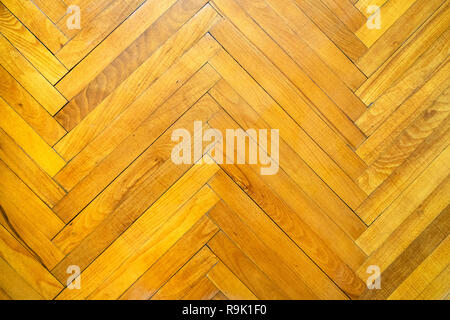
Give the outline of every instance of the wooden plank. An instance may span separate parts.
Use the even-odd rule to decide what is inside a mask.
[[[20,53],[17,49],[13,47],[7,39],[2,35],[0,35],[0,64],[42,105],[51,115],[54,115],[67,101]]]
[[[201,218],[218,200],[217,196],[207,187],[203,187],[171,217],[151,236],[147,233],[147,240],[142,247],[137,252],[132,255],[125,265],[122,265],[108,277],[106,281],[93,292],[88,299],[102,299],[116,297],[128,288],[151,266],[166,252],[189,230],[199,222]],[[145,226],[147,231],[152,228],[155,221],[153,216],[151,221],[144,221],[146,218],[138,220],[136,228],[139,226]],[[137,232],[134,225],[127,234],[131,235],[135,238]],[[152,298],[156,296],[161,296],[159,290]],[[176,273],[174,277],[178,277]],[[165,291],[163,286],[161,289]],[[157,214],[156,217],[161,216]]]
[[[133,193],[108,216],[105,218],[100,217],[100,222],[88,236],[81,240],[77,239],[80,243],[53,271],[55,276],[63,278],[67,266],[71,265],[75,262],[83,269],[85,268],[119,236],[124,231],[137,219],[170,187],[182,176],[190,169],[187,165],[182,168],[175,166],[170,162],[166,162],[165,164],[144,178],[142,183],[136,187],[137,191]],[[214,168],[198,170],[195,165],[193,169],[185,176],[190,178],[192,173],[199,173],[196,183],[204,184],[202,173],[209,179],[211,172]],[[183,186],[184,179],[182,179],[176,188],[181,184]],[[99,234],[103,241],[99,242]]]
[[[362,25],[366,23],[366,17],[352,4],[350,0],[323,0],[323,2],[341,21],[345,24],[347,28],[353,32],[356,32]]]
[[[292,269],[317,296],[322,298],[331,297],[335,299],[344,299],[348,298],[342,292],[310,259],[265,213],[221,170],[208,184],[227,204],[255,233],[260,239],[266,243],[269,248],[276,249],[277,253],[283,252],[283,255],[278,258],[283,261]]]
[[[313,299],[317,297],[305,284],[294,271],[292,271],[273,249],[264,244],[255,234],[254,231],[250,230],[241,219],[221,201],[209,214],[210,218],[226,233],[227,233],[240,249],[266,274],[275,282],[279,284],[292,299]]]
[[[357,241],[358,245],[368,254],[370,254],[379,247],[394,230],[416,209],[447,176],[450,172],[449,162],[450,158],[450,149],[446,148],[420,175],[417,179],[408,186],[400,195],[377,219],[361,236]]]
[[[330,245],[349,243],[336,234],[334,224],[338,225],[343,230],[354,240],[367,228],[361,221],[349,208],[317,175],[295,152],[282,137],[279,142],[280,155],[283,159],[279,164],[281,168],[280,176],[284,170],[289,177],[285,181],[294,181],[297,186],[291,182],[286,190],[292,190],[289,192],[282,192],[281,195],[292,195],[291,200],[295,203],[301,196],[303,192],[319,206],[333,221],[330,220],[326,231],[321,228],[321,223],[317,224],[315,230],[322,230],[321,234],[330,236]],[[226,81],[222,79],[210,90],[210,94],[221,106],[244,130],[252,129],[271,129],[267,122],[262,119],[260,115],[253,110],[242,97],[237,94]],[[339,195],[346,199],[340,188],[333,188]],[[345,252],[352,252],[352,250],[347,248]],[[312,215],[307,215],[306,218],[314,216]],[[336,237],[341,240],[335,241]],[[285,201],[289,202],[285,197]]]
[[[59,91],[70,100],[93,80],[124,50],[164,13],[176,0],[171,0],[162,2],[158,1],[147,1],[139,10],[123,23],[103,41],[101,45],[97,47],[65,76],[56,86]]]
[[[0,127],[36,162],[45,172],[51,176],[55,175],[65,164],[64,160],[27,124],[1,97],[0,100],[0,113],[3,117],[0,117]]]
[[[203,247],[200,251],[167,282],[150,300],[179,300],[192,289],[209,270],[216,264],[218,260],[207,247]]]
[[[114,1],[111,5],[107,7],[97,15],[94,21],[88,25],[83,27],[79,33],[73,38],[60,50],[56,53],[56,57],[69,69],[73,68],[77,63],[81,60],[93,49],[124,20],[136,9],[136,7],[132,7],[123,1]]]
[[[264,55],[255,48],[228,22],[224,20],[218,23],[212,27],[211,33],[224,47],[265,89],[290,115],[294,120],[308,132],[311,136],[351,177],[355,177],[359,175],[364,167],[363,163],[340,137],[326,123],[310,106],[296,87],[285,78],[278,69],[271,64]],[[211,62],[214,66],[218,63],[214,63],[215,57]],[[271,74],[271,77],[267,77],[266,74]],[[216,68],[224,69],[226,66]]]
[[[392,143],[402,130],[406,129],[413,119],[424,110],[430,107],[435,103],[439,105],[441,100],[445,105],[447,85],[450,78],[450,64],[446,63],[427,82],[395,110],[388,119],[377,128],[374,132],[356,151],[359,156],[367,163],[371,164],[390,143]]]
[[[284,291],[263,272],[259,268],[256,264],[252,261],[221,231],[212,238],[208,243],[208,246],[212,251],[220,260],[223,264],[227,266],[236,276],[252,293],[254,295],[260,299],[286,300],[290,298]]]
[[[160,93],[154,97],[155,91],[170,93],[178,88],[184,82],[217,51],[218,45],[210,36],[206,35],[199,41],[206,31],[208,26],[213,22],[217,15],[213,9],[205,11],[205,20],[197,21],[179,33],[177,37],[158,50],[125,81],[118,87],[92,112],[73,130],[55,145],[55,149],[65,158],[71,159],[101,132],[111,124],[115,118],[128,108],[130,104],[135,106],[144,102],[148,105],[151,101],[163,103],[167,96]],[[196,28],[197,33],[190,28]],[[176,84],[169,84],[174,80]],[[184,41],[179,41],[181,36]],[[174,79],[178,73],[178,79]]]
[[[221,292],[229,299],[234,300],[257,300],[257,297],[235,276],[222,262],[218,262],[207,275],[208,279],[210,279]]]
[[[412,6],[415,0],[390,0],[381,7],[380,11],[381,19],[381,23],[380,28],[370,29],[364,24],[355,34],[367,47],[371,47],[405,12]]]
[[[51,2],[51,5],[48,1],[44,0],[33,0],[33,1],[40,10],[46,14],[46,15],[52,22],[56,24],[66,13],[67,7],[63,0],[56,0]]]
[[[383,280],[381,289],[377,290],[367,290],[362,299],[387,299],[395,290],[439,245],[448,235],[450,231],[449,219],[450,215],[450,207],[447,207],[434,221],[431,225],[420,234],[403,252],[382,274],[381,276]]]
[[[211,300],[219,291],[215,285],[206,277],[204,277],[204,278],[197,282],[197,283],[186,295],[182,297],[182,300]]]
[[[216,4],[231,20],[249,40],[255,44],[286,76],[301,92],[300,97],[309,99],[314,104],[314,108],[318,110],[345,139],[353,146],[357,146],[363,141],[364,137],[345,113],[356,119],[365,111],[366,107],[320,59],[286,24],[278,24],[276,28],[273,23],[282,19],[266,4],[244,1],[240,1],[247,11],[248,15],[233,1],[215,0]],[[256,23],[257,22],[266,29],[275,40],[286,49],[289,56]],[[254,23],[249,15],[268,18],[259,20]]]
[[[359,185],[368,193],[371,193],[380,185],[398,168],[410,157],[418,157],[415,155],[421,155],[426,154],[426,149],[434,145],[436,141],[444,138],[443,132],[450,128],[448,125],[450,118],[448,104],[449,99],[447,90],[442,95],[432,102],[432,105],[419,116],[415,121],[396,138],[390,146],[386,148],[372,165],[358,180]]]
[[[2,226],[0,226],[0,257],[4,259],[35,291],[45,299],[52,299],[64,288],[35,258],[32,254],[28,251]]]
[[[120,297],[121,300],[140,300],[148,299],[182,267],[194,254],[200,250],[211,237],[218,231],[218,227],[207,217],[203,217],[172,247],[153,265],[129,288]],[[208,284],[212,285],[210,281],[202,287],[202,280],[182,299],[199,299],[202,294],[208,295],[209,293],[202,291],[211,289],[215,292],[213,296],[218,292],[217,288],[212,288]]]
[[[311,0],[293,0],[300,8],[313,22],[317,24],[320,29],[353,61],[355,61],[366,52],[367,48],[355,35],[352,31],[347,28],[344,23],[339,20],[330,9],[325,6],[322,2]]]
[[[163,175],[168,174],[161,171],[163,168],[170,169],[172,166],[178,169],[173,169],[173,173],[166,176],[170,178],[178,174],[182,175],[189,166],[175,167],[169,161],[171,150],[175,143],[171,141],[170,133],[166,133],[153,144],[132,164],[103,191],[98,198],[95,193],[90,199],[95,198],[60,234],[53,239],[54,243],[66,253],[68,253],[78,245],[100,224],[122,204],[127,198],[132,197],[134,193],[139,192],[140,185],[145,185],[145,180],[154,175]],[[190,126],[196,120],[202,120],[207,121],[215,109],[209,105],[197,105],[200,107],[194,107],[192,111],[175,123],[170,129],[170,131]],[[133,188],[123,188],[124,184],[130,185],[134,184]],[[139,199],[139,203],[146,202],[146,199]],[[72,201],[77,205],[76,196]],[[189,131],[194,134],[193,130]]]
[[[428,144],[424,144],[419,148],[390,176],[381,184],[357,210],[357,214],[365,221],[370,224],[372,222],[399,196],[401,192],[417,178],[421,173],[448,145],[448,141],[450,134],[447,123],[442,127],[430,139]]]
[[[0,127],[0,159],[45,203],[51,207],[59,201],[65,194],[64,190],[58,185],[40,168],[36,165],[32,159],[28,157],[12,139]]]
[[[3,36],[10,41],[12,45],[18,49],[24,56],[50,83],[54,85],[57,81],[63,77],[67,70],[56,58],[18,19],[0,2],[0,31]]]
[[[282,181],[275,182],[280,175],[268,176],[265,180],[272,180],[271,189],[259,175],[261,165],[246,166],[226,165],[220,165],[230,178],[263,210],[289,237],[296,245],[300,248],[344,291],[351,296],[359,296],[363,291],[365,287],[355,274],[339,256],[334,253],[329,247],[311,228],[303,217],[302,211],[312,216],[323,216],[322,212],[316,213],[318,209],[308,198],[302,197],[294,208],[288,206],[279,195],[288,191],[289,187]],[[208,122],[215,128],[222,132],[227,128],[235,129],[235,125],[219,114]],[[355,246],[347,252],[348,262],[358,261],[350,264],[356,270],[364,260],[364,255]],[[321,218],[319,223],[330,225],[329,220]],[[271,190],[279,190],[278,194]]]
[[[4,163],[0,159],[0,171],[2,178],[0,185],[0,223],[11,233],[18,239],[27,244],[27,248],[31,250],[39,261],[48,268],[53,268],[63,257],[62,253],[51,243],[50,238],[56,234],[63,226],[62,222],[58,219],[50,209],[36,197]]]
[[[158,138],[160,134],[169,128],[172,122],[176,120],[179,115],[177,112],[183,113],[201,97],[217,80],[217,76],[211,68],[207,68],[202,70],[195,76],[178,92],[153,114],[143,121],[136,131],[121,143],[101,162],[89,172],[81,171],[86,177],[64,198],[55,206],[54,210],[64,221],[68,221],[72,218],[86,205],[123,170],[150,145]],[[203,114],[194,111],[198,118],[207,120],[210,114],[215,111],[215,103],[210,101],[201,101],[198,105]],[[74,177],[77,172],[84,169],[75,167],[75,170],[69,171],[68,177]],[[161,158],[155,158],[156,163],[162,163]],[[156,126],[155,121],[160,121]]]
[[[233,58],[229,56],[226,52],[221,51],[209,61],[211,64],[220,74],[233,88],[260,116],[271,128],[276,128],[280,129],[280,136],[329,186],[339,194],[350,207],[355,209],[363,202],[367,195],[345,174],[340,167],[323,152],[316,144],[280,107],[236,62]]]
[[[420,295],[415,298],[418,300],[441,300],[445,299],[450,290],[449,286],[450,280],[450,265],[448,265],[443,272],[436,277],[420,294]]]
[[[449,191],[450,193],[450,179],[446,178],[428,197],[394,232],[392,232],[386,240],[360,267],[359,274],[365,274],[365,272],[370,265],[378,265],[382,271],[386,270],[391,263],[395,261],[402,253],[424,230],[430,226],[433,222],[444,210],[448,210],[448,204],[450,200]]]
[[[119,55],[97,75],[90,81],[85,71],[81,78],[75,78],[79,69],[84,71],[84,61],[93,59],[96,54],[95,51],[91,54],[71,71],[58,85],[66,91],[64,82],[67,82],[70,90],[79,88],[81,91],[73,97],[73,99],[57,113],[55,117],[61,125],[68,130],[71,130],[106,98],[142,64],[162,45],[180,29],[184,23],[196,13],[205,2],[205,0],[189,0],[189,1],[178,2],[166,12]],[[196,19],[200,18],[202,13],[197,13]],[[96,69],[90,65],[89,72]],[[136,14],[147,8],[142,7]],[[135,20],[135,14],[129,18]],[[154,5],[157,2],[150,2]],[[108,37],[105,41],[109,41]]]
[[[307,43],[310,48],[314,50],[317,55],[323,60],[348,87],[354,91],[366,80],[365,76],[352,62],[307,16],[291,1],[280,2],[275,0],[266,0],[280,16],[285,18],[291,29]]]
[[[430,0],[428,1],[416,1],[369,49],[357,62],[358,67],[367,75],[372,75],[413,33],[418,34],[424,26],[421,24],[426,24],[431,15],[446,1],[442,0]],[[368,0],[372,3],[376,2],[373,0]],[[416,27],[420,25],[420,29]],[[379,0],[380,2],[386,0]]]
[[[2,0],[2,2],[28,29],[32,31],[37,38],[52,52],[54,53],[61,49],[68,40],[65,36],[31,1],[25,0]]]
[[[438,275],[450,264],[450,255],[448,254],[450,251],[450,237],[448,236],[408,277],[389,297],[390,300],[398,300],[415,299],[432,281]]]
[[[9,73],[0,65],[0,76],[3,80],[0,84],[0,95],[49,145],[53,145],[67,133],[57,122]]]
[[[121,236],[98,258],[82,273],[87,280],[81,290],[64,290],[57,299],[90,298],[95,299],[107,294],[120,294],[134,282],[190,229],[218,200],[217,196],[207,187],[203,187],[199,192],[178,211],[173,215],[168,212],[161,212],[155,215],[145,214],[137,222]],[[134,247],[130,250],[130,241],[134,242]],[[209,174],[213,170],[209,169]],[[124,260],[128,262],[123,264]]]
[[[70,5],[74,6],[78,6],[80,9],[81,23],[80,28],[69,29],[67,25],[67,21],[71,15],[67,12],[65,19],[58,20],[57,26],[69,39],[73,39],[82,30],[88,27],[92,24],[94,19],[98,17],[100,13],[101,13],[117,1],[111,0],[71,0]],[[122,2],[126,5],[126,1],[119,1]]]
[[[3,292],[11,299],[16,300],[43,300],[43,298],[25,281],[20,276],[3,258],[0,258],[0,287]]]

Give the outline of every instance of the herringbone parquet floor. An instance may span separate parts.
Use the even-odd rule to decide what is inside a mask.
[[[449,74],[448,55],[450,40],[448,0],[44,0],[0,0],[0,299],[448,299],[450,290],[450,225]],[[228,129],[279,129],[279,156],[269,155],[280,167],[275,175],[260,174],[265,164],[233,164],[216,160],[217,151],[192,144],[196,164],[177,164],[172,159],[175,129],[183,129],[194,136],[211,128],[224,132]],[[380,24],[372,29],[366,22],[376,23],[369,6],[379,5]],[[68,280],[78,267],[82,274],[71,284]],[[258,140],[260,151],[271,147]],[[378,288],[376,270],[381,271]],[[80,16],[80,28],[73,27]],[[376,288],[366,286],[372,281]]]

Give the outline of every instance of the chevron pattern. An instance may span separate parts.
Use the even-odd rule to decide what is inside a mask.
[[[0,0],[0,299],[218,299],[450,299],[450,234],[449,65],[449,0],[174,0]],[[212,150],[205,149],[194,164],[174,164],[172,131],[183,128],[196,135],[195,121],[202,121],[202,129],[279,129],[279,171],[274,175],[260,175],[261,164],[237,164],[214,162]],[[69,24],[79,8],[82,28],[73,28]],[[378,13],[382,24],[370,29],[366,21],[374,22]],[[73,268],[82,272],[77,279],[71,278]],[[368,283],[376,284],[379,270],[379,287],[369,289]],[[374,4],[381,8],[375,13],[367,9]]]

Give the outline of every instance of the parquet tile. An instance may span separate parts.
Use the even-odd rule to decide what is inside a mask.
[[[81,299],[225,300],[286,299],[449,299],[450,242],[449,53],[449,0],[112,0],[41,1],[0,0],[0,300]],[[68,12],[68,5],[79,6],[81,28],[73,28],[67,22],[77,11]],[[371,28],[369,5],[380,7],[381,25]],[[367,282],[374,267],[379,269],[380,288],[369,288]]]

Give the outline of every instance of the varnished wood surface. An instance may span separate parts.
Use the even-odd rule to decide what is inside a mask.
[[[0,299],[246,299],[448,299],[450,291],[450,190],[449,1],[434,0],[72,0],[81,11],[81,29],[70,29],[66,1],[0,0]],[[274,175],[261,175],[261,165],[215,163],[207,149],[198,163],[176,165],[171,159],[173,130],[184,128],[194,135],[194,121],[202,121],[204,129],[279,129],[279,171]],[[381,26],[370,30],[366,23],[371,5],[380,6]],[[81,268],[81,288],[70,289],[67,283],[72,265]],[[372,266],[380,268],[381,288],[373,290],[366,287]]]

